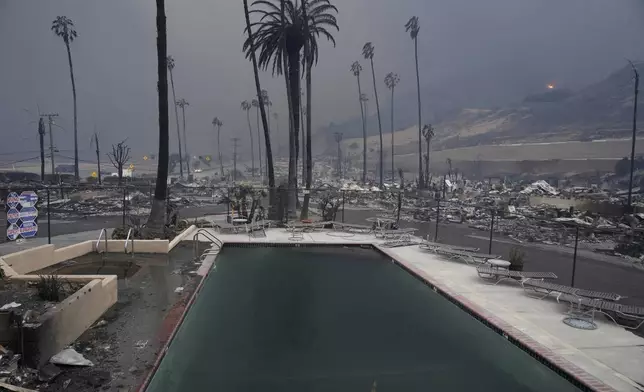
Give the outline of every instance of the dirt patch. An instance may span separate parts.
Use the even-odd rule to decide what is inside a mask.
[[[8,309],[17,315],[22,317],[28,311],[34,312],[30,317],[31,319],[43,314],[48,310],[56,305],[59,301],[47,301],[40,298],[38,288],[39,282],[9,282],[4,282],[4,287],[0,287],[0,306],[14,302],[20,304],[19,307]],[[61,279],[60,284],[59,299],[63,300],[79,290],[83,286],[82,284],[67,282]]]

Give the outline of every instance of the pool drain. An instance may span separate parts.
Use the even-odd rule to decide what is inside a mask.
[[[591,320],[574,316],[570,316],[563,319],[563,323],[569,326],[577,329],[588,330],[593,330],[597,329],[596,323]]]

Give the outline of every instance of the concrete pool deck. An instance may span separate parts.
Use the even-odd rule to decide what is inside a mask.
[[[553,297],[541,300],[527,296],[519,284],[489,285],[479,278],[473,266],[448,260],[422,250],[417,246],[386,248],[380,246],[384,241],[367,234],[349,235],[325,231],[303,234],[304,239],[297,241],[289,240],[292,234],[283,229],[268,229],[265,238],[252,238],[245,234],[221,234],[212,229],[205,229],[225,243],[279,243],[292,245],[301,244],[371,244],[426,281],[479,315],[493,326],[505,332],[511,338],[527,346],[592,389],[598,391],[644,391],[644,339],[600,316],[596,319],[598,329],[590,331],[578,330],[563,324],[564,313],[567,309],[566,305],[557,303]],[[209,255],[204,262],[215,258]]]

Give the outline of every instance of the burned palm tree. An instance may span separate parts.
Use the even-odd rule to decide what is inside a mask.
[[[418,59],[418,43],[417,39],[420,27],[419,24],[418,17],[414,16],[405,24],[405,30],[410,33],[410,37],[414,42],[415,64],[416,71],[417,87],[418,120],[418,176],[419,186],[423,186],[424,182],[423,179],[422,156],[422,141],[421,143],[422,131],[421,101]]]
[[[246,112],[247,122],[249,130],[250,139],[251,145],[251,168],[252,176],[255,176],[255,170],[254,149],[254,145],[252,128],[250,120],[250,115],[249,113],[252,107],[251,103],[247,101],[242,101],[241,105],[241,109]]]
[[[373,59],[374,55],[374,47],[371,42],[367,42],[363,47],[362,53],[364,58],[370,61],[371,65],[374,93],[376,103],[379,131],[379,144],[380,148],[379,169],[379,183],[381,189],[383,187],[384,177],[384,167],[383,140],[381,119],[379,106],[379,102],[376,83],[375,71]]]
[[[294,212],[296,198],[295,191],[297,184],[296,147],[299,141],[300,101],[300,72],[303,58],[305,70],[308,74],[310,70],[309,65],[317,64],[318,54],[318,37],[323,36],[335,44],[335,40],[329,30],[338,28],[334,14],[338,9],[327,0],[305,0],[298,2],[291,0],[257,0],[252,4],[255,8],[250,13],[257,13],[261,20],[251,24],[248,28],[256,28],[254,42],[248,39],[244,44],[244,49],[249,56],[251,52],[258,51],[258,66],[265,70],[271,67],[273,74],[284,74],[287,79],[291,131],[289,137],[289,188],[290,193],[289,202],[289,211]],[[308,45],[305,55],[301,57],[301,50]],[[309,118],[312,111],[309,106]]]
[[[365,116],[365,112],[363,104],[363,94],[361,89],[360,74],[363,68],[357,60],[351,66],[351,71],[357,79],[358,89],[359,95],[359,99],[361,114],[362,125],[363,143],[363,163],[362,182],[366,184],[367,160],[367,144],[366,140],[367,138]]]
[[[212,122],[213,126],[217,128],[217,140],[218,158],[220,166],[220,174],[222,178],[224,176],[224,172],[223,161],[221,152],[220,135],[221,127],[223,126],[223,122],[217,117],[215,117]]]
[[[394,178],[395,173],[394,170],[394,109],[394,92],[395,88],[400,81],[399,75],[391,72],[384,78],[385,85],[391,90],[391,169],[392,181]]]
[[[425,167],[425,179],[426,181],[425,186],[428,187],[429,185],[429,180],[430,174],[429,176],[430,159],[431,141],[434,136],[434,129],[431,124],[425,124],[422,129],[422,134],[426,141],[426,148],[427,154],[426,152]]]
[[[79,167],[78,144],[77,110],[77,98],[75,80],[70,45],[77,36],[73,21],[65,16],[58,16],[52,23],[51,30],[58,36],[62,38],[66,47],[72,87],[73,99],[74,132],[74,170],[75,180],[79,182]]]

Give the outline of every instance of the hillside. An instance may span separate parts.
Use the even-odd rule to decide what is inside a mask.
[[[453,91],[444,99],[439,95],[440,105],[432,105],[436,111],[426,116],[433,116],[436,133],[434,144],[435,150],[482,145],[530,142],[585,141],[630,137],[632,127],[633,95],[633,73],[630,66],[626,66],[598,82],[576,91],[554,89],[540,94],[533,94],[521,99],[516,99],[517,103],[494,109],[498,97],[489,105],[469,105],[468,101],[484,103],[476,90],[468,97],[463,96],[462,91]],[[396,113],[400,119],[396,124],[395,143],[401,153],[412,152],[416,149],[417,131],[415,122],[409,120],[414,114],[406,113],[415,108],[415,104],[404,104]],[[325,130],[331,134],[336,131],[344,132],[346,138],[361,138],[361,128],[358,119],[339,125],[334,125]],[[377,135],[377,123],[372,116],[369,122],[369,135]],[[638,70],[644,76],[644,63],[638,63]]]

